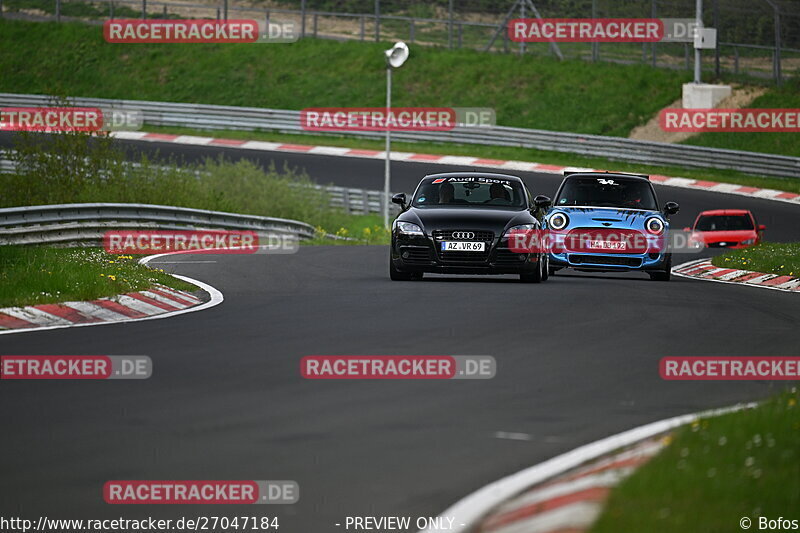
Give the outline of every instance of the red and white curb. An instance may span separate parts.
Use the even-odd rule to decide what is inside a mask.
[[[719,267],[713,265],[709,259],[698,259],[673,267],[672,273],[677,276],[718,282],[735,284],[791,292],[800,292],[800,278],[784,275],[771,274],[747,270]]]
[[[559,485],[566,492],[571,492],[564,483],[569,482],[569,476],[563,477],[565,473],[584,467],[588,469],[579,471],[587,478],[593,474],[591,468],[599,468],[603,463],[589,464],[613,453],[655,438],[683,425],[691,423],[698,419],[716,416],[756,406],[755,402],[679,416],[647,424],[591,443],[496,481],[465,497],[438,515],[442,520],[451,519],[465,531],[473,531],[487,520],[492,520],[494,511],[505,509],[504,505],[514,505],[527,495],[531,497],[531,504],[539,497],[545,497],[546,493],[534,492],[547,487]],[[505,531],[502,533],[520,532],[531,533],[535,531],[557,531],[557,529],[530,529],[522,527]],[[434,526],[419,533],[433,533],[437,531]],[[618,464],[609,469],[620,468],[624,465]],[[637,450],[641,456],[646,448]],[[637,456],[632,451],[629,460]],[[547,486],[542,484],[551,481]]]
[[[0,335],[72,327],[91,326],[165,318],[206,309],[220,304],[224,299],[222,293],[212,286],[191,278],[175,274],[170,274],[174,277],[196,286],[207,294],[207,298],[161,285],[157,285],[147,290],[88,301],[64,302],[31,306],[0,308]],[[144,264],[153,259],[172,254],[159,254],[142,258],[139,263]]]
[[[498,507],[475,528],[475,533],[552,533],[568,531],[575,533],[588,530],[599,517],[612,489],[660,451],[670,442],[666,435],[643,441],[621,452],[597,460],[525,492]]]
[[[267,151],[375,159],[385,159],[385,152],[365,149],[355,149],[339,147],[227,139],[208,137],[155,133],[118,131],[111,134],[115,139],[172,143],[181,145],[212,146],[250,150]],[[504,170],[525,171],[562,175],[564,170],[579,170],[586,171],[605,170],[579,167],[572,167],[522,161],[489,159],[466,156],[422,154],[392,151],[390,155],[391,160],[395,161],[491,168]],[[651,181],[660,185],[752,197],[791,203],[800,206],[800,194],[791,192],[685,178],[659,175],[650,175]]]

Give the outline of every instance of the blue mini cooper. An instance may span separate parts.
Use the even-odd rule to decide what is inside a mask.
[[[552,205],[547,211],[544,224],[549,238],[549,275],[567,267],[583,271],[628,271],[639,270],[647,272],[653,280],[666,281],[670,279],[672,259],[667,246],[668,218],[679,211],[678,203],[668,201],[663,208],[659,209],[654,189],[647,175],[600,172],[565,172],[565,177],[559,188]]]

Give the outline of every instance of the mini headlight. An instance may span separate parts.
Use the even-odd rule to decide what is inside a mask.
[[[395,220],[393,224],[393,229],[404,235],[418,236],[422,236],[423,234],[421,227],[418,225],[413,223]]]
[[[742,240],[741,244],[746,245],[754,244],[755,240],[756,239],[748,239],[743,241]]]
[[[646,220],[645,224],[645,228],[648,233],[655,235],[659,235],[663,233],[665,227],[663,222],[660,218],[656,217],[651,217]]]
[[[568,217],[564,214],[559,212],[552,215],[548,220],[549,225],[552,229],[557,230],[563,229],[568,225],[569,221]]]

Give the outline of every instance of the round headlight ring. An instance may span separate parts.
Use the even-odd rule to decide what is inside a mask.
[[[550,217],[548,221],[550,228],[557,230],[562,230],[568,225],[569,221],[568,217],[562,213],[555,213]]]
[[[664,223],[660,218],[656,217],[650,217],[645,222],[645,228],[648,233],[655,235],[659,235],[663,233],[665,227]]]

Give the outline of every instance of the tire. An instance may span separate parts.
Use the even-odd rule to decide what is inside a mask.
[[[404,272],[397,270],[390,256],[389,267],[390,279],[393,281],[410,281],[414,278],[412,273]]]
[[[667,254],[667,258],[665,262],[665,270],[659,271],[649,272],[650,279],[654,281],[670,281],[671,277],[672,259],[671,254]]]
[[[550,276],[549,257],[547,254],[543,254],[539,260],[543,262],[542,267],[542,281],[546,281]]]
[[[523,283],[540,283],[546,279],[543,273],[543,262],[540,257],[540,259],[537,263],[537,267],[535,272],[529,273],[520,273],[520,281]]]

